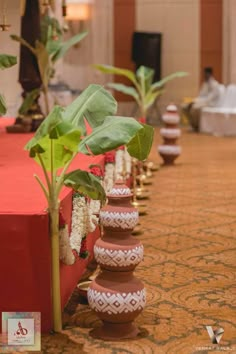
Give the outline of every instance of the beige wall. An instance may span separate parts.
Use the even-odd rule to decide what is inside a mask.
[[[163,106],[171,100],[179,104],[184,96],[196,96],[199,86],[199,26],[200,22],[199,17],[199,0],[136,0],[136,29],[142,31],[150,31],[163,33],[162,57],[162,77],[178,70],[190,72],[189,78],[178,79],[167,85],[167,91],[162,99]]]
[[[170,101],[181,102],[183,96],[194,96],[198,93],[199,81],[199,31],[200,20],[199,15],[199,0],[136,0],[136,29],[146,31],[157,31],[163,33],[162,69],[163,76],[177,70],[187,70],[190,74],[189,78],[177,79],[167,86],[167,91],[162,100],[164,105]],[[84,89],[90,82],[104,83],[111,79],[91,69],[91,63],[113,63],[113,0],[94,0],[94,7],[93,20],[88,25],[90,32],[88,37],[79,48],[73,49],[66,57],[63,63],[59,64],[58,79],[64,79],[71,87]],[[223,66],[224,83],[236,83],[236,67],[235,63],[236,53],[236,0],[223,0],[224,21],[223,28],[224,55]],[[6,97],[10,115],[15,114],[20,102],[21,89],[18,83],[18,64],[7,71],[1,71],[0,90]],[[8,19],[12,26],[9,32],[0,32],[0,53],[6,53],[19,55],[19,45],[9,39],[9,33],[20,33],[19,0],[7,1]],[[58,11],[60,12],[60,0],[56,0],[59,6]],[[132,114],[132,109],[127,113]]]
[[[225,84],[236,83],[236,60],[235,62],[236,54],[236,20],[235,22],[236,14],[236,0],[223,0],[223,58],[223,78]]]
[[[81,30],[88,30],[88,35],[80,44],[78,48],[72,48],[64,58],[61,68],[60,78],[65,80],[72,89],[83,89],[91,83],[98,83],[103,84],[107,79],[104,75],[96,71],[92,68],[92,64],[99,63],[113,64],[113,0],[94,0],[91,6],[91,20],[83,24]],[[74,23],[70,23],[70,30],[69,34],[72,35],[74,30],[74,34],[80,30],[79,24]],[[61,0],[56,1],[60,3]]]
[[[7,15],[8,21],[11,25],[10,31],[6,32],[0,32],[0,53],[10,54],[19,56],[19,45],[11,40],[9,36],[11,34],[19,34],[20,30],[20,0],[12,0],[7,2]],[[8,107],[8,115],[10,116],[15,115],[20,99],[21,88],[18,82],[18,76],[19,64],[9,69],[4,71],[0,71],[1,78],[0,79],[0,92],[3,93],[6,99]]]
[[[91,21],[83,26],[90,31],[87,38],[83,40],[78,48],[73,48],[62,61],[57,64],[58,68],[56,81],[65,81],[72,89],[83,89],[92,82],[103,83],[109,78],[91,68],[91,64],[96,63],[108,63],[112,64],[113,60],[113,0],[94,0],[93,11]],[[7,101],[8,109],[8,116],[15,116],[18,108],[21,102],[21,87],[18,81],[18,77],[19,65],[5,71],[1,71],[0,90],[4,95]],[[8,19],[12,26],[9,32],[0,32],[0,53],[7,53],[17,55],[19,60],[19,45],[8,37],[11,33],[20,34],[20,0],[12,0],[7,2],[7,9]],[[59,16],[61,12],[61,0],[55,0],[56,13]],[[74,24],[74,30],[77,32],[80,28]],[[73,35],[71,31],[68,35]]]

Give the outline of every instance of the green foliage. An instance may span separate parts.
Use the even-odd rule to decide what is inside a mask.
[[[78,145],[80,141],[80,130],[76,128],[70,123],[62,119],[62,113],[63,109],[56,105],[50,114],[43,122],[37,131],[35,135],[26,145],[26,149],[30,151],[30,156],[34,158],[39,164],[43,164],[47,172],[48,171],[57,170],[65,165],[69,161],[72,159],[74,153],[78,151]]]
[[[131,156],[132,156],[140,160],[145,160],[149,154],[151,149],[153,140],[154,132],[153,128],[150,126],[142,123],[143,129],[140,129],[127,145],[127,150]]]
[[[34,137],[27,144],[25,149],[29,151],[29,156],[41,165],[44,175],[45,181],[42,181],[36,174],[35,177],[42,189],[44,194],[47,199],[50,218],[50,228],[52,268],[52,286],[54,330],[61,330],[60,283],[59,260],[59,221],[60,193],[64,185],[93,199],[99,199],[103,201],[106,199],[106,194],[98,178],[90,173],[80,170],[76,170],[68,173],[68,169],[71,163],[78,153],[90,154],[88,153],[99,154],[105,152],[124,144],[128,144],[128,148],[131,155],[137,158],[145,159],[149,152],[153,134],[153,129],[143,126],[132,118],[105,116],[116,111],[116,103],[113,97],[101,87],[97,85],[91,85],[65,110],[57,105],[55,107],[37,130]],[[84,137],[85,124],[84,123],[84,117],[89,123],[93,130],[91,134]]]
[[[4,54],[0,54],[0,69],[3,70],[9,68],[17,63],[17,59],[15,56]],[[0,114],[6,114],[7,109],[6,106],[5,100],[3,96],[1,94],[0,96]]]
[[[15,65],[17,62],[17,58],[15,56],[4,54],[0,54],[0,69],[2,70],[10,67]]]
[[[7,108],[6,110],[6,105],[4,97],[1,95],[0,96],[0,114],[4,114],[2,115],[6,114]]]
[[[33,152],[36,145],[38,145],[39,141],[43,138],[48,135],[50,136],[51,132],[55,129],[56,126],[63,122],[62,111],[63,113],[63,108],[58,106],[55,106],[48,116],[42,123],[37,130],[33,138],[29,141],[25,147],[25,149],[31,152],[32,153]],[[31,158],[35,156],[31,154]]]
[[[95,68],[104,73],[108,73],[109,74],[123,76],[130,80],[135,86],[137,85],[137,81],[135,75],[132,71],[125,69],[120,68],[108,65],[103,65],[97,64],[93,66],[95,67]]]
[[[106,116],[116,111],[116,102],[112,96],[100,86],[96,85],[90,85],[81,96],[65,109],[61,107],[56,106],[42,123],[31,140],[27,144],[25,149],[29,151],[30,157],[34,158],[36,162],[40,164],[44,171],[47,186],[44,186],[43,182],[37,178],[49,201],[52,191],[56,193],[55,198],[59,198],[59,193],[64,182],[69,186],[69,179],[75,190],[77,185],[82,185],[81,178],[85,177],[83,193],[86,191],[85,186],[89,181],[93,182],[88,175],[78,172],[71,175],[66,175],[67,168],[78,152],[97,155],[107,152],[120,146],[126,144],[131,155],[141,160],[146,159],[150,151],[153,137],[153,128],[148,126],[139,124],[135,119],[124,117]],[[90,125],[93,129],[90,135],[84,137],[84,122],[83,117],[85,117]],[[63,168],[63,172],[58,173],[60,168]],[[92,191],[96,188],[93,186]]]
[[[63,32],[58,21],[56,19],[47,15],[42,18],[41,23],[41,41],[37,40],[35,43],[35,47],[31,46],[26,40],[16,35],[11,35],[12,39],[18,42],[23,46],[27,47],[31,52],[36,57],[39,69],[41,79],[42,83],[42,90],[44,94],[45,98],[45,103],[47,114],[49,113],[48,94],[48,86],[50,78],[53,77],[55,70],[55,65],[56,61],[63,57],[71,47],[79,43],[87,34],[87,32],[83,32],[76,35],[72,37],[68,40],[63,42],[62,36]]]
[[[84,138],[81,142],[79,146],[80,151],[85,154],[89,154],[98,155],[114,149],[122,145],[126,145],[138,132],[142,127],[136,120],[132,118],[122,117],[118,117],[110,116],[105,119],[103,124],[94,129],[91,134]]]
[[[140,85],[141,85],[142,91],[147,93],[149,90],[154,78],[155,71],[151,68],[143,66],[141,66],[137,69],[136,74],[136,76],[138,80]]]
[[[11,39],[18,42],[23,46],[27,47],[32,53],[32,54],[36,55],[36,53],[34,47],[33,47],[25,40],[19,36],[17,35],[10,35]]]
[[[19,114],[24,114],[28,112],[31,108],[34,103],[36,98],[39,96],[40,92],[40,90],[39,89],[35,89],[28,93],[27,93],[25,98],[19,109]]]
[[[52,70],[52,68],[50,68],[50,57],[44,44],[37,40],[35,44],[35,51],[39,69],[41,79],[44,87],[48,87],[49,82],[50,78],[50,70]]]
[[[41,139],[39,144],[42,149],[40,152],[40,157],[36,153],[35,159],[40,165],[41,163],[41,158],[47,171],[51,171],[53,169],[57,170],[58,169],[63,167],[67,162],[71,160],[73,153],[71,150],[67,149],[67,146],[63,144],[65,140],[68,141],[71,137],[75,139],[76,137],[80,135],[80,132],[73,132],[61,138],[56,139],[52,139],[51,140],[49,136],[47,136]],[[51,153],[53,150],[53,156]]]
[[[189,74],[188,73],[180,71],[178,72],[176,72],[169,75],[164,78],[158,82],[156,82],[151,85],[151,89],[154,90],[158,89],[162,87],[167,83],[172,80],[176,78],[180,78],[184,77]]]
[[[20,37],[16,35],[11,35],[11,38],[29,49],[36,57],[38,63],[41,79],[44,85],[47,86],[52,72],[54,71],[53,68],[56,61],[64,56],[69,49],[74,45],[78,44],[87,34],[87,31],[76,35],[64,42],[62,42],[61,38],[53,40],[51,36],[52,34],[52,28],[50,24],[47,30],[48,35],[46,40],[44,34],[44,41],[39,41],[37,40],[33,48],[27,41]]]
[[[70,104],[66,109],[64,114],[64,118],[69,121],[75,126],[79,127],[83,135],[86,135],[86,127],[84,121],[84,117],[89,124],[91,128],[95,128],[103,123],[106,116],[113,115],[117,112],[117,104],[115,100],[111,94],[101,86],[92,84],[94,85],[89,85],[87,89],[83,91],[81,95]]]
[[[139,96],[137,91],[133,86],[129,86],[119,83],[109,83],[108,82],[107,87],[113,89],[117,91],[133,97],[136,101],[138,104],[139,102]]]
[[[52,62],[54,63],[65,55],[70,48],[78,44],[81,40],[87,36],[88,32],[86,31],[75,35],[68,40],[64,42],[62,42],[58,48],[53,54],[52,58]]]
[[[154,91],[150,90],[149,91],[145,96],[143,100],[143,104],[145,112],[149,111],[148,110],[153,104],[158,97],[162,95],[165,90],[163,89],[162,89]]]
[[[43,15],[41,22],[41,41],[45,46],[48,53],[51,57],[52,64],[54,63],[65,55],[68,50],[73,46],[77,45],[88,33],[86,31],[77,34],[70,38],[66,41],[63,41],[63,30],[60,25],[59,21],[55,18],[47,15]]]
[[[65,175],[64,182],[65,186],[73,188],[76,191],[78,191],[83,194],[86,195],[92,199],[105,201],[104,200],[106,199],[106,195],[104,190],[98,178],[92,174],[88,172],[84,171],[78,169],[78,170],[73,171]]]
[[[147,111],[153,104],[159,95],[160,96],[164,91],[163,88],[165,84],[174,79],[186,76],[188,74],[185,72],[179,72],[173,73],[158,82],[153,83],[154,74],[154,70],[150,68],[143,66],[139,67],[135,74],[132,71],[107,65],[94,65],[95,68],[104,73],[107,73],[115,75],[119,75],[128,78],[132,82],[134,86],[129,86],[122,84],[114,83],[110,83],[107,85],[108,87],[133,97],[139,106],[140,112],[143,117],[146,117]]]
[[[41,41],[44,45],[45,45],[45,47],[52,37],[53,35],[54,37],[53,43],[54,42],[56,42],[56,39],[60,40],[63,34],[59,21],[54,17],[48,16],[50,15],[44,14],[46,15],[42,16],[40,23]]]

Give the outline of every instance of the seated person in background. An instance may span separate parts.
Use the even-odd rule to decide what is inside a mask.
[[[200,90],[199,96],[190,103],[186,104],[182,107],[184,113],[188,118],[189,122],[192,127],[194,131],[199,131],[199,127],[201,112],[202,108],[207,107],[215,107],[220,96],[220,84],[214,79],[213,74],[213,69],[210,67],[205,67],[204,70],[204,82]]]

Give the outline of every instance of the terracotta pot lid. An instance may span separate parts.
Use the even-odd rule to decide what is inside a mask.
[[[176,105],[172,103],[173,104],[169,104],[166,108],[166,111],[169,113],[174,113],[178,112],[177,106]]]
[[[108,195],[108,197],[131,197],[132,195],[132,193],[130,189],[126,186],[122,180],[117,180],[111,190]]]

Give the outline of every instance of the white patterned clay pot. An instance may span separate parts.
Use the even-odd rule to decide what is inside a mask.
[[[181,152],[181,147],[177,145],[176,141],[181,135],[181,131],[178,126],[180,119],[176,105],[171,104],[166,107],[166,113],[163,115],[162,119],[165,124],[165,127],[160,129],[160,134],[163,138],[163,145],[158,146],[158,151],[164,162],[164,165],[172,165]]]
[[[144,285],[133,275],[133,271],[143,258],[143,247],[140,241],[130,234],[138,221],[138,212],[132,207],[131,202],[132,195],[130,189],[121,181],[117,181],[108,196],[108,204],[100,211],[100,219],[104,229],[104,237],[96,241],[94,248],[94,253],[96,261],[100,265],[101,271],[97,278],[92,282],[88,291],[88,301],[90,306],[102,321],[103,326],[95,329],[90,333],[94,337],[106,340],[118,340],[135,337],[139,332],[133,322],[136,317],[140,314],[145,305],[146,299]]]

